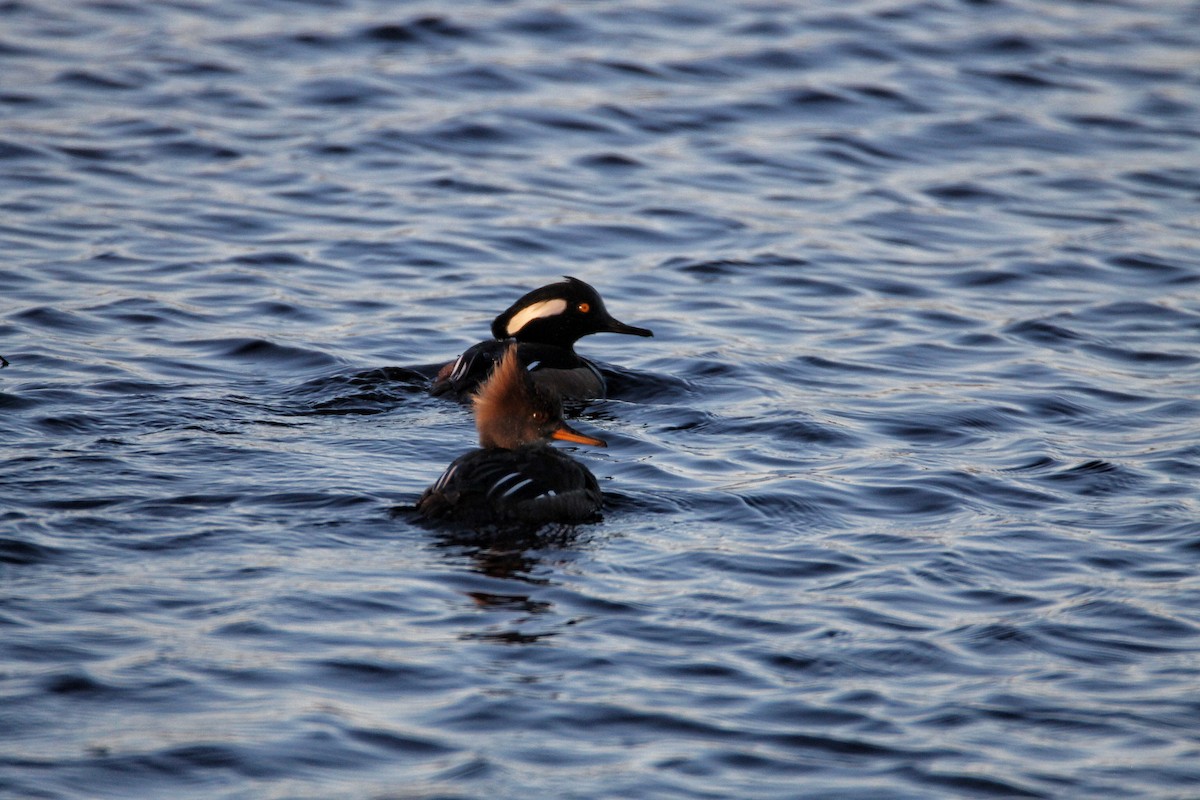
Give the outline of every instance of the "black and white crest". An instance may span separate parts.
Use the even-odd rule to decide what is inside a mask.
[[[523,342],[534,342],[570,348],[582,336],[602,332],[610,332],[641,336],[652,336],[652,331],[624,324],[610,315],[597,291],[583,281],[567,276],[564,281],[541,287],[526,294],[493,321],[492,334],[498,340],[513,338]]]

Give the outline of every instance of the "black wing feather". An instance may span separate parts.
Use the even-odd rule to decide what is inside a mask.
[[[539,523],[546,522],[582,522],[596,515],[601,502],[601,494],[596,479],[581,463],[550,447],[536,447],[519,450],[474,450],[458,458],[422,496],[417,505],[419,511],[429,517],[450,519],[470,523],[513,522]]]

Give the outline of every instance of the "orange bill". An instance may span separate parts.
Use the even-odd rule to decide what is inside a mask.
[[[604,440],[586,435],[575,430],[564,422],[552,433],[551,438],[558,440],[571,442],[599,447],[606,447],[607,445]]]

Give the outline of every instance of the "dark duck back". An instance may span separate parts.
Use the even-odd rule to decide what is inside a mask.
[[[597,480],[586,467],[548,444],[555,439],[603,447],[606,443],[573,430],[562,419],[561,402],[555,393],[535,385],[519,359],[516,344],[505,349],[491,375],[480,387],[474,403],[481,448],[469,452],[455,460],[417,502],[417,510],[426,517],[473,525],[514,523],[529,524],[584,522],[597,516],[602,500]]]
[[[541,287],[526,294],[495,319],[492,324],[493,340],[481,342],[465,351],[457,360],[442,367],[433,383],[431,393],[435,395],[449,394],[463,397],[475,392],[505,351],[510,340],[517,342],[520,362],[526,366],[536,384],[567,398],[580,399],[602,398],[606,393],[605,381],[595,365],[575,353],[574,344],[579,338],[594,333],[609,332],[648,337],[653,335],[651,330],[623,324],[610,315],[596,290],[583,281],[567,276],[564,281]]]

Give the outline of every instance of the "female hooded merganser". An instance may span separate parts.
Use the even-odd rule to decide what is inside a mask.
[[[583,522],[594,516],[602,503],[598,482],[586,467],[548,444],[553,439],[604,447],[605,441],[576,432],[563,421],[559,396],[535,384],[518,357],[518,345],[509,343],[489,378],[483,383],[474,399],[476,422],[481,448],[468,452],[452,462],[439,479],[422,494],[415,507],[423,516],[469,524],[521,523],[530,524]]]
[[[547,285],[527,293],[492,322],[494,340],[482,342],[468,349],[456,360],[440,370],[431,387],[431,395],[450,393],[463,397],[474,392],[506,350],[508,340],[515,340],[519,346],[519,357],[538,385],[548,388],[562,397],[586,399],[603,397],[607,388],[604,379],[595,365],[574,352],[574,343],[582,337],[593,333],[610,332],[647,337],[654,336],[650,330],[624,324],[610,315],[596,290],[583,281],[567,276],[564,281]]]

